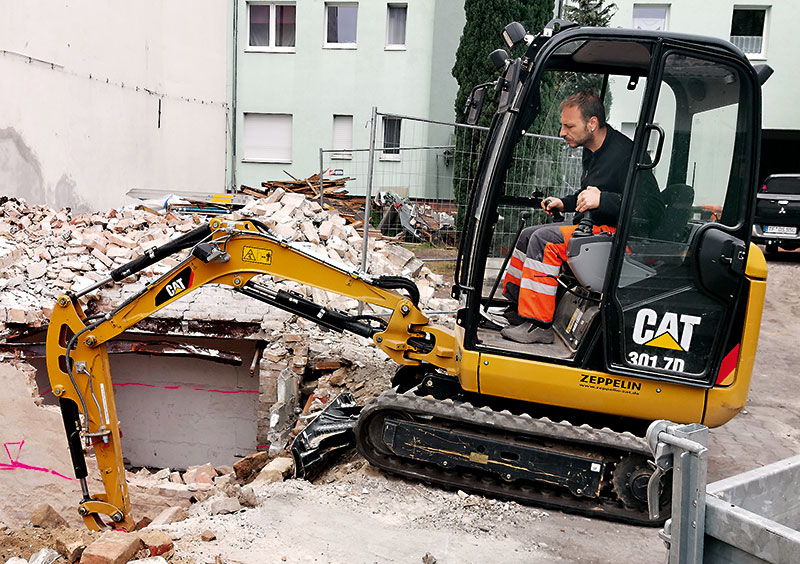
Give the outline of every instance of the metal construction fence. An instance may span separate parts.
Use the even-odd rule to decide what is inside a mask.
[[[488,128],[463,124],[449,123],[398,114],[380,112],[373,106],[371,120],[364,126],[370,128],[370,142],[367,148],[336,148],[319,150],[320,179],[348,178],[346,185],[349,194],[365,196],[364,216],[376,228],[380,221],[382,230],[402,230],[403,226],[385,221],[386,214],[402,209],[409,215],[417,230],[416,237],[412,235],[410,239],[454,248],[458,243],[458,234],[476,169],[487,138]],[[512,163],[506,174],[505,193],[512,196],[529,196],[535,191],[557,196],[574,191],[580,186],[581,151],[571,149],[558,137],[526,134],[516,146]],[[502,206],[499,210],[500,219],[494,234],[493,254],[499,256],[513,241],[521,208]],[[368,232],[365,227],[363,256],[366,256]]]

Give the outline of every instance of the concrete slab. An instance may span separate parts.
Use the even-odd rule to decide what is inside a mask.
[[[82,523],[75,509],[80,497],[80,489],[78,481],[74,479],[62,421],[58,408],[54,406],[40,406],[36,404],[37,391],[31,373],[17,368],[8,362],[2,362],[0,366],[0,425],[0,511],[0,521],[12,526],[20,526],[27,521],[33,508],[43,503],[49,504],[71,524],[76,526]]]

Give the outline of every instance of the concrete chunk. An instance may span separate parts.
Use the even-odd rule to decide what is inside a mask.
[[[270,203],[279,202],[283,197],[286,193],[283,188],[276,188],[265,200],[266,203]]]
[[[217,474],[215,468],[210,464],[206,464],[201,466],[196,466],[190,467],[182,476],[184,484],[190,484],[194,483],[201,484],[213,484],[213,479]]]
[[[60,556],[58,552],[50,548],[44,548],[31,555],[28,564],[50,564],[56,561]]]
[[[209,502],[208,508],[211,515],[228,514],[242,510],[242,507],[238,499],[234,497],[225,497],[212,498]]]
[[[188,517],[182,507],[173,506],[165,509],[154,518],[149,527],[155,527],[181,521]]]
[[[36,507],[31,514],[30,521],[33,526],[48,529],[67,526],[67,521],[51,506],[47,504],[43,504]]]
[[[320,239],[319,234],[310,221],[306,221],[300,224],[301,230],[305,236],[308,241],[315,244],[320,244]]]
[[[265,483],[269,483],[282,481],[294,472],[294,463],[292,458],[280,457],[271,461],[259,474],[253,484]]]
[[[324,221],[323,221],[319,228],[318,233],[320,240],[326,241],[330,238],[333,232],[334,223],[329,219]]]
[[[85,543],[81,541],[66,542],[61,539],[57,539],[55,545],[56,551],[64,557],[68,563],[73,563],[79,561],[86,547]]]

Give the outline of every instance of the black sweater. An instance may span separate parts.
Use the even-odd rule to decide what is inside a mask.
[[[607,124],[606,136],[600,148],[593,152],[584,147],[582,159],[581,191],[589,186],[596,186],[601,192],[599,208],[590,211],[595,225],[603,225],[616,226],[617,218],[619,213],[623,190],[632,153],[633,141]],[[577,204],[577,193],[563,197],[562,201],[566,212],[574,212]],[[576,214],[573,221],[577,224],[584,214]]]

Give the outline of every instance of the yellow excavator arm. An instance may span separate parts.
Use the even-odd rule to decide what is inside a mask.
[[[135,525],[131,513],[106,343],[148,316],[206,284],[225,284],[246,295],[312,320],[323,326],[340,331],[346,330],[370,338],[398,364],[413,365],[427,363],[453,374],[457,373],[454,335],[445,328],[433,326],[419,308],[419,293],[412,281],[398,277],[375,277],[342,268],[319,259],[270,234],[267,227],[256,221],[231,221],[215,217],[209,223],[112,271],[108,278],[79,293],[60,296],[50,321],[47,337],[47,368],[53,392],[59,399],[76,477],[81,481],[83,499],[77,508],[87,527],[96,531],[108,526],[102,516],[109,516],[115,527],[133,531]],[[86,316],[77,298],[108,283],[117,282],[187,247],[192,249],[189,257],[143,290],[108,313]],[[292,280],[365,302],[392,311],[387,322],[370,316],[352,316],[320,306],[295,293],[274,289],[252,279],[261,274]],[[83,451],[84,444],[93,446],[106,493],[90,495],[86,481],[87,471]]]

